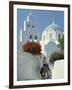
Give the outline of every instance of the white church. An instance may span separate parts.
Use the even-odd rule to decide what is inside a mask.
[[[51,41],[56,42],[54,43],[59,44],[58,39],[62,38],[63,34],[63,32],[61,28],[58,24],[55,24],[54,19],[52,23],[53,24],[48,25],[45,29],[42,34],[42,42],[46,45]]]
[[[40,43],[42,47],[42,53],[45,53],[46,55],[45,51],[45,47],[51,42],[54,44],[58,45],[59,43],[59,41],[58,40],[63,37],[64,34],[62,28],[57,24],[55,24],[54,19],[53,20],[52,24],[48,25],[44,30],[42,34],[42,41],[41,39]],[[46,48],[46,50],[47,50],[47,49]]]

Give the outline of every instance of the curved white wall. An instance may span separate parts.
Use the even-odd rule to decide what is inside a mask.
[[[24,52],[22,52],[18,51],[18,57],[17,61],[18,59],[17,64],[17,80],[21,80],[19,81],[24,80],[34,80],[32,79],[36,80],[34,79],[40,79],[40,70],[42,66],[42,59],[41,61],[40,56],[35,56],[31,54]]]

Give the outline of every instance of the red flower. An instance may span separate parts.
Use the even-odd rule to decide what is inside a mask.
[[[39,43],[33,42],[29,42],[29,41],[23,45],[23,50],[24,52],[33,53],[31,54],[35,55],[41,54],[41,45]]]

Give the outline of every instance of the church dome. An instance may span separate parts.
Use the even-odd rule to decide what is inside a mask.
[[[44,31],[48,31],[48,30],[52,29],[56,31],[57,30],[61,30],[62,32],[62,29],[59,25],[54,23],[54,20],[53,23],[47,26]]]

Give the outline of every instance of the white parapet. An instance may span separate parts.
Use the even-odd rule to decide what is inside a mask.
[[[63,79],[64,77],[64,60],[57,60],[54,65],[52,72],[52,79]]]

